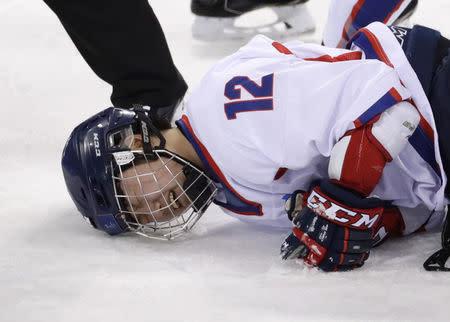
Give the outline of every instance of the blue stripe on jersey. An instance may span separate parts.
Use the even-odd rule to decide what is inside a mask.
[[[440,170],[439,169],[438,164],[435,157],[434,147],[434,143],[432,139],[428,136],[426,132],[421,125],[419,125],[413,134],[409,139],[409,142],[417,152],[432,168],[441,179],[442,179]]]
[[[181,119],[175,122],[177,125],[191,144],[195,150],[200,159],[207,169],[208,173],[212,176],[215,181],[220,183],[223,189],[227,203],[224,203],[216,200],[212,201],[219,206],[223,207],[229,210],[239,214],[250,215],[255,215],[259,216],[263,215],[260,205],[251,204],[244,199],[234,193],[228,186],[228,182],[223,181],[214,169],[214,168],[209,161],[208,158],[203,152],[193,133],[191,131],[188,125]]]
[[[357,31],[362,28],[366,26],[370,23],[376,21],[384,22],[393,12],[396,7],[405,0],[366,0],[361,7],[354,18],[351,23],[348,27],[346,34],[346,40],[349,40],[352,35]]]
[[[394,96],[389,92],[388,92],[383,96],[368,109],[362,114],[358,117],[358,121],[362,124],[365,124],[379,114],[383,112],[390,107],[394,105],[398,102]]]

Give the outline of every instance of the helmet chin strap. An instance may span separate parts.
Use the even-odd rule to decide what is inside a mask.
[[[135,118],[138,122],[142,138],[142,142],[144,153],[151,156],[153,158],[157,158],[153,150],[161,150],[165,149],[166,140],[158,128],[155,127],[148,115],[148,110],[141,106],[133,108],[136,115]],[[159,140],[159,144],[156,146],[152,146],[151,141],[151,136],[156,136]]]

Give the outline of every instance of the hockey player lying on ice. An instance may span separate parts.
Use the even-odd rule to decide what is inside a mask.
[[[146,115],[145,108],[130,110],[110,108],[97,114],[75,128],[64,150],[62,164],[67,187],[78,209],[95,227],[112,235],[131,231],[145,236],[169,239],[191,229],[212,200],[229,214],[249,223],[289,229],[290,233],[281,247],[282,259],[303,258],[306,263],[327,271],[352,269],[363,265],[372,247],[390,236],[404,235],[423,230],[436,231],[441,229],[448,200],[447,174],[449,170],[450,146],[445,143],[450,103],[449,88],[450,66],[448,52],[450,42],[436,31],[418,26],[410,30],[373,23],[355,34],[345,50],[294,41],[282,44],[259,35],[234,54],[222,60],[210,70],[185,104],[184,116],[177,122],[177,127],[160,132]]]

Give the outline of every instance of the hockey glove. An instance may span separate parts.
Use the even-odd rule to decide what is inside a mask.
[[[366,198],[327,181],[323,181],[313,188],[307,199],[306,206],[292,215],[294,227],[293,232],[285,240],[281,247],[281,258],[286,259],[302,258],[308,266],[316,266],[325,271],[341,271],[350,270],[362,266],[367,259],[373,243],[372,237],[376,226],[383,212],[382,201],[375,198]]]
[[[306,206],[306,202],[308,195],[305,191],[299,190],[295,190],[289,197],[286,201],[285,206],[285,210],[287,214],[290,221],[294,220],[293,219],[293,215],[295,214]]]

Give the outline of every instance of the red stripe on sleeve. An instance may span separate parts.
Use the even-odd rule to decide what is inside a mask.
[[[288,55],[292,55],[293,53],[286,47],[280,43],[278,42],[273,42],[272,44],[274,48],[278,50],[281,53]]]
[[[394,98],[397,102],[399,102],[403,100],[403,99],[396,89],[394,87],[390,89],[389,92]]]
[[[230,184],[227,180],[222,172],[213,159],[204,145],[200,141],[195,134],[186,115],[183,115],[182,118],[183,121],[186,125],[192,135],[192,136],[201,150],[209,165],[216,175],[218,177],[219,177],[223,184],[225,184],[230,191],[241,200],[251,205],[258,207],[259,211],[258,216],[262,216],[263,214],[262,209],[262,205],[256,202],[249,201],[243,197],[238,193],[236,191]],[[229,209],[229,210],[239,214],[248,215],[255,215],[252,213],[242,212],[235,210]]]
[[[431,127],[431,126],[421,114],[419,113],[421,118],[419,123],[425,131],[428,137],[430,137],[434,142],[434,133],[432,128]]]
[[[359,127],[363,126],[363,123],[358,119],[357,118],[354,122],[355,128],[359,128]]]
[[[308,61],[312,61],[331,62],[329,63],[337,62],[355,60],[361,60],[362,57],[362,53],[358,51],[353,51],[355,52],[351,52],[337,56],[333,57],[329,55],[325,55],[315,58],[305,58],[304,60]]]
[[[287,169],[288,168],[281,167],[281,169],[280,167],[274,177],[274,181],[278,180],[279,179],[286,173]]]
[[[367,37],[372,45],[373,48],[377,54],[381,61],[382,61],[392,68],[394,68],[393,64],[390,61],[388,57],[380,43],[377,37],[369,30],[365,28],[360,30],[367,36]]]

